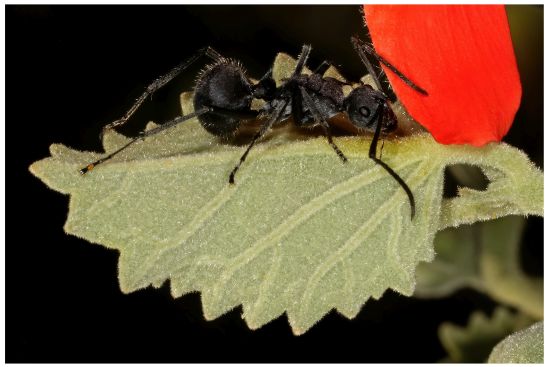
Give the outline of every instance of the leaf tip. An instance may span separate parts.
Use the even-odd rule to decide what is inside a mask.
[[[29,166],[28,167],[29,172],[36,177],[38,177],[39,173],[39,168],[40,164],[38,164],[42,161],[38,161],[34,162]]]

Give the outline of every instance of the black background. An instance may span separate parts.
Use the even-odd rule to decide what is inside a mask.
[[[100,150],[98,134],[103,125],[121,116],[148,83],[206,44],[214,47],[224,55],[240,59],[254,77],[266,71],[278,50],[297,55],[303,42],[313,44],[312,67],[327,58],[340,65],[348,79],[356,79],[365,73],[350,45],[349,35],[363,34],[358,6],[197,7],[137,6],[6,6],[6,237],[6,357],[8,362],[195,362],[249,361],[260,362],[306,361],[311,362],[434,362],[445,356],[437,337],[437,326],[446,319],[463,325],[474,308],[491,312],[495,303],[474,291],[464,290],[447,299],[427,301],[404,297],[388,291],[380,301],[369,300],[356,319],[350,321],[332,312],[303,336],[294,337],[284,316],[255,331],[249,331],[240,315],[240,307],[212,322],[203,321],[198,293],[173,300],[166,285],[159,290],[147,289],[123,296],[116,281],[118,253],[64,234],[68,197],[52,191],[27,171],[30,164],[47,156],[50,143],[60,143],[82,150]],[[540,167],[543,163],[542,90],[543,71],[542,48],[543,7],[514,8],[508,9],[523,86],[523,103],[506,141],[525,150]],[[148,120],[165,121],[178,114],[178,92],[192,87],[198,65],[152,98],[123,132],[136,133]],[[537,274],[542,272],[542,219],[530,219],[527,231],[526,266]]]

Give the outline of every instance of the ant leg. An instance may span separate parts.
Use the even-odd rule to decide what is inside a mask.
[[[329,68],[334,66],[332,62],[325,60],[312,72],[315,74],[320,74],[318,75],[324,76],[327,71]],[[350,86],[353,84],[345,80],[344,81],[340,80],[339,81],[342,85],[346,85]]]
[[[311,51],[311,46],[306,44],[302,46],[301,54],[300,54],[298,59],[297,64],[293,73],[293,77],[295,75],[299,75],[301,74],[303,69],[306,64],[306,62]]]
[[[261,138],[272,126],[275,123],[279,120],[284,110],[288,103],[288,100],[283,100],[276,108],[266,122],[262,125],[260,129],[253,137],[251,142],[244,153],[241,157],[238,163],[231,172],[229,178],[229,183],[234,185],[235,179],[235,175],[241,165],[245,160],[251,149],[259,138]]]
[[[89,164],[85,167],[78,171],[83,175],[95,168],[98,165],[104,162],[109,160],[119,153],[127,148],[131,145],[138,141],[150,136],[155,135],[162,131],[172,127],[178,124],[198,116],[211,110],[209,108],[205,108],[195,112],[183,116],[179,116],[174,119],[167,122],[157,127],[147,131],[142,132],[139,136],[131,140],[126,144],[117,150],[110,154],[94,162]]]
[[[148,97],[164,86],[201,57],[205,55],[216,61],[224,58],[216,51],[208,46],[199,50],[191,57],[178,65],[166,74],[161,76],[156,79],[148,86],[140,97],[136,99],[135,103],[130,108],[124,115],[123,117],[110,123],[104,127],[101,135],[103,134],[104,130],[113,128],[125,124],[129,119],[133,115],[146,99]]]
[[[381,104],[377,113],[377,124],[372,141],[371,142],[369,153],[369,157],[375,162],[384,168],[399,184],[403,188],[407,195],[410,203],[411,209],[411,219],[413,219],[415,215],[415,202],[413,194],[408,186],[402,178],[390,167],[379,158],[376,157],[377,145],[380,135],[382,125],[384,118],[384,110],[389,107],[385,103]]]
[[[293,86],[290,93],[292,97],[291,100],[291,111],[294,123],[297,126],[302,126],[306,123],[303,122],[304,118],[303,109],[302,92],[300,92],[298,88]]]
[[[372,76],[376,84],[381,89],[379,81],[376,75],[372,71],[372,66],[367,58],[366,53],[376,58],[389,69],[393,72],[408,85],[413,89],[418,92],[424,95],[428,95],[427,91],[417,85],[408,78],[394,66],[381,56],[369,45],[356,37],[351,38],[352,43],[360,58],[365,65],[368,71]]]
[[[251,120],[256,119],[259,115],[259,111],[254,110],[250,110],[236,111],[228,109],[216,107],[208,107],[210,111],[205,111],[213,114],[220,115],[226,117],[242,120]]]
[[[325,60],[312,72],[315,74],[319,74],[323,76],[328,69],[332,66],[332,63],[326,60]]]
[[[348,159],[344,154],[333,141],[329,125],[325,119],[321,111],[311,97],[304,87],[300,86],[300,90],[306,106],[312,114],[315,121],[319,122],[328,140],[328,142],[342,161],[347,163]]]

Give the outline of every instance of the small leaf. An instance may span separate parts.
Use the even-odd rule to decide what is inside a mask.
[[[542,319],[544,310],[543,293],[543,277],[531,277],[525,274],[521,268],[519,256],[519,246],[525,221],[519,218],[509,217],[500,220],[486,223],[481,237],[482,251],[480,262],[481,275],[489,295],[493,298],[517,308],[537,319]],[[542,242],[538,242],[537,246],[542,246]]]
[[[480,252],[480,248],[476,236],[478,228],[481,223],[476,224],[446,229],[437,233],[434,243],[436,255],[435,259],[430,263],[420,263],[417,268],[416,279],[418,279],[414,296],[428,298],[445,297],[457,290],[466,287],[471,287],[479,290],[483,290],[483,283],[480,276],[478,259]]]
[[[488,360],[489,363],[543,363],[544,350],[543,337],[543,322],[540,321],[526,329],[517,332],[509,336],[495,346]]]
[[[285,313],[295,334],[302,334],[332,309],[352,319],[369,298],[379,298],[388,287],[407,296],[413,294],[415,269],[419,262],[433,260],[433,237],[439,228],[511,214],[542,214],[542,175],[518,149],[502,144],[493,144],[482,148],[441,146],[427,135],[385,141],[383,160],[402,176],[414,193],[417,204],[417,215],[411,221],[409,203],[404,192],[392,177],[368,158],[370,136],[336,137],[336,142],[349,158],[349,164],[342,164],[323,137],[313,137],[305,130],[286,126],[275,129],[254,148],[238,173],[235,185],[228,185],[228,175],[245,149],[212,137],[194,120],[134,144],[111,160],[82,177],[77,170],[104,154],[79,152],[53,144],[50,157],[33,164],[29,169],[53,189],[70,195],[69,212],[65,230],[69,233],[120,251],[119,278],[121,289],[128,293],[151,285],[159,286],[169,279],[174,298],[195,291],[201,292],[205,318],[212,320],[242,303],[243,316],[250,328],[255,329]],[[459,162],[477,164],[493,180],[486,192],[468,192],[456,199],[442,200],[444,167]],[[103,139],[108,153],[128,139],[110,131]],[[187,94],[182,104],[189,105]]]
[[[417,286],[415,295],[422,297],[444,297],[459,288],[468,286],[486,293],[496,300],[515,307],[537,319],[543,319],[543,279],[527,276],[520,267],[519,249],[525,221],[522,217],[508,216],[497,220],[449,229],[439,232],[435,240],[436,258],[432,263],[420,263],[417,269]]]
[[[442,324],[439,329],[439,335],[441,343],[447,351],[449,356],[449,361],[455,363],[476,363],[485,362],[494,346],[507,335],[519,329],[531,324],[530,318],[520,314],[514,314],[505,308],[499,307],[494,312],[490,319],[481,312],[477,311],[472,314],[466,327],[461,327],[447,322]]]

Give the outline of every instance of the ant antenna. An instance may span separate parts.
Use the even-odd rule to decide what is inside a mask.
[[[361,46],[362,42],[359,38],[355,37],[351,37],[351,41],[353,46],[355,50],[358,54],[362,62],[365,66],[369,74],[380,92],[383,93],[383,88],[371,63],[367,57],[367,55],[360,46]]]
[[[376,113],[377,113],[377,123],[372,141],[370,146],[369,153],[369,158],[371,159],[381,166],[397,181],[407,194],[410,203],[411,209],[411,219],[413,219],[415,215],[415,202],[414,197],[410,189],[403,179],[390,167],[379,158],[376,157],[377,144],[378,142],[384,117],[385,108],[388,108],[385,101],[383,101]]]
[[[372,67],[367,57],[366,53],[375,57],[376,58],[389,69],[393,72],[408,85],[413,89],[422,94],[428,97],[428,92],[414,83],[395,67],[385,59],[381,56],[369,45],[361,40],[357,37],[351,37],[352,43],[357,53],[359,54],[360,58],[365,65],[368,71],[372,76],[376,83],[380,89],[380,84],[378,78],[372,72]]]

